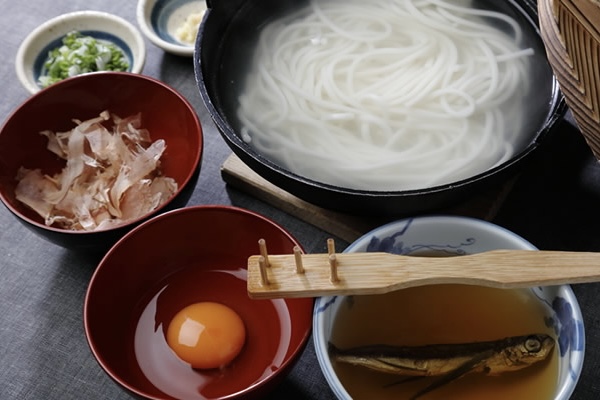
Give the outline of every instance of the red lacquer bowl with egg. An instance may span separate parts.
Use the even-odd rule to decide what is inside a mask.
[[[90,282],[85,299],[84,314],[85,333],[91,350],[103,370],[119,385],[133,395],[146,399],[217,399],[262,398],[278,384],[302,353],[311,332],[312,299],[252,300],[247,295],[246,273],[248,257],[259,253],[259,239],[265,239],[270,254],[289,253],[299,244],[289,233],[272,221],[254,212],[231,206],[195,206],[167,212],[138,226],[113,246],[99,264]]]

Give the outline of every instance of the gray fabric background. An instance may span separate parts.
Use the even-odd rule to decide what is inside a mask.
[[[69,252],[41,239],[22,226],[4,207],[0,207],[0,400],[51,399],[126,399],[130,397],[105,375],[93,358],[85,341],[82,319],[82,305],[88,281],[98,260]],[[566,120],[548,144],[539,152],[536,161],[525,170],[512,193],[493,222],[512,230],[542,249],[600,251],[600,168],[573,125]],[[309,252],[325,251],[325,239],[330,235],[225,185],[221,179],[219,168],[230,152],[207,115],[196,88],[191,59],[169,56],[146,40],[148,53],[144,73],[162,80],[180,91],[196,108],[204,127],[205,149],[201,175],[190,204],[232,204],[259,212],[277,221],[294,235]],[[122,16],[135,24],[136,1],[94,0],[74,0],[58,1],[36,0],[18,1],[0,0],[0,23],[3,33],[0,37],[0,78],[1,84],[0,121],[4,122],[10,114],[29,94],[20,84],[14,71],[14,60],[19,44],[30,31],[49,18],[71,11],[89,9],[106,11]],[[600,398],[599,368],[600,354],[600,317],[598,283],[573,286],[585,316],[587,348],[584,371],[573,399],[583,400]],[[334,398],[320,371],[310,342],[296,367],[271,398],[328,400]],[[339,251],[348,244],[338,240]]]

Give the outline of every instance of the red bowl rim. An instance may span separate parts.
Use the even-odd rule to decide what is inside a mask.
[[[54,232],[61,234],[70,234],[83,236],[96,234],[100,232],[109,232],[121,229],[125,227],[135,225],[155,214],[159,213],[169,206],[173,199],[178,196],[192,179],[199,167],[203,151],[203,135],[202,126],[198,116],[194,108],[188,100],[180,93],[172,87],[157,79],[149,76],[137,74],[129,72],[105,72],[97,72],[75,76],[58,82],[48,87],[43,89],[31,96],[15,109],[9,116],[0,128],[0,135],[5,127],[19,111],[22,108],[35,101],[46,93],[62,86],[77,84],[79,80],[86,79],[93,75],[116,75],[125,76],[131,79],[148,81],[165,89],[177,97],[194,118],[199,145],[194,158],[193,167],[187,174],[185,178],[171,198],[152,211],[135,219],[129,220],[123,223],[101,230],[83,231],[78,231],[58,228],[46,225],[28,217],[22,214],[17,208],[13,207],[4,194],[0,191],[0,200],[15,216],[32,225],[43,230]]]
[[[256,212],[236,206],[222,205],[196,205],[172,210],[149,219],[131,230],[115,243],[102,259],[90,279],[84,300],[83,321],[86,340],[91,351],[97,362],[109,377],[128,391],[149,400],[164,400],[170,397],[157,397],[150,395],[139,389],[117,376],[102,356],[91,339],[91,329],[89,325],[88,303],[90,299],[90,289],[101,272],[101,266],[123,242],[127,241],[139,231],[173,215],[202,211],[222,211],[232,213],[242,213],[264,221],[278,228],[284,236],[288,238],[304,252],[302,245],[292,236],[290,232],[274,221]],[[243,390],[219,399],[219,400],[242,398],[250,394],[259,387],[264,387],[272,381],[277,379],[296,362],[305,347],[312,332],[312,315],[314,304],[314,299],[308,298],[299,298],[295,299],[286,299],[286,301],[307,302],[308,325],[292,354],[285,360],[279,368],[267,377],[257,382]]]

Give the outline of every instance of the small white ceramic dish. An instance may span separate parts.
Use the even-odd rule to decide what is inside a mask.
[[[129,72],[136,73],[141,73],[145,63],[146,49],[143,37],[136,27],[122,18],[109,13],[89,10],[91,11],[79,11],[61,15],[47,21],[31,32],[22,42],[17,52],[15,65],[17,76],[25,88],[32,94],[42,89],[37,80],[43,72],[43,66],[49,51],[61,45],[63,37],[70,32],[78,31],[85,35],[112,42],[122,50],[129,62]]]
[[[199,24],[207,7],[205,2],[201,0],[139,0],[137,8],[137,20],[142,32],[151,42],[165,51],[174,55],[191,57],[193,55],[195,40]],[[187,36],[187,40],[182,39]]]
[[[345,252],[381,251],[398,254],[411,255],[434,252],[453,254],[468,254],[498,249],[514,249],[537,250],[532,244],[515,234],[499,226],[483,221],[469,218],[448,216],[432,216],[399,220],[380,227],[364,235],[348,247]],[[568,400],[574,389],[582,370],[585,344],[583,320],[578,303],[569,285],[548,287],[538,287],[527,289],[532,300],[540,303],[545,311],[545,315],[540,315],[546,327],[553,331],[557,339],[558,361],[558,380],[552,400]],[[328,353],[328,344],[331,338],[335,323],[335,318],[342,305],[352,299],[342,296],[318,298],[315,303],[313,318],[313,332],[315,348],[319,364],[330,387],[339,399],[351,399],[350,395],[336,374]],[[403,318],[400,314],[393,318]]]

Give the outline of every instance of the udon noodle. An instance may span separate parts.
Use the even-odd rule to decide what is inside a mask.
[[[260,36],[238,109],[243,138],[265,157],[299,175],[318,181],[346,188],[383,191],[416,189],[453,182],[486,170],[505,161],[513,155],[523,111],[524,96],[527,91],[527,69],[534,49],[521,47],[523,32],[514,19],[501,13],[473,8],[465,1],[423,0],[311,0],[308,7],[266,25]]]

